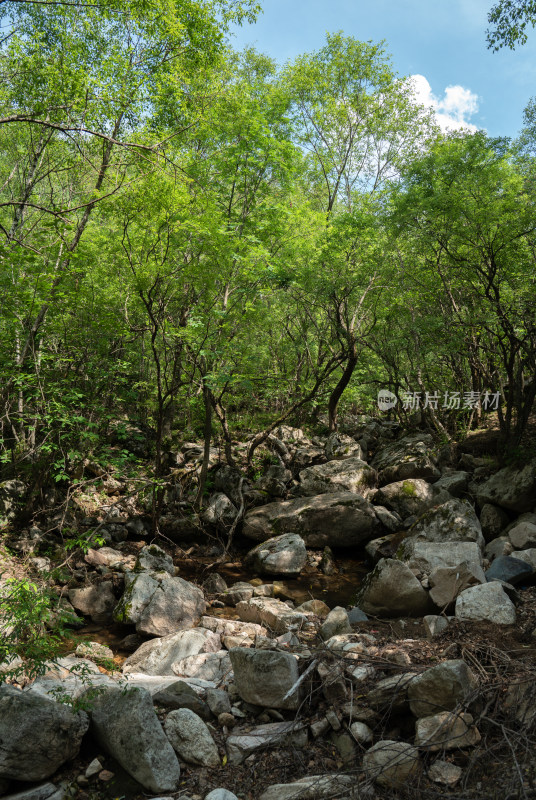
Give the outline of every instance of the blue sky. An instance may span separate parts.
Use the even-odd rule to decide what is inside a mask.
[[[262,0],[264,10],[256,24],[237,29],[232,42],[236,48],[251,44],[281,64],[303,53],[320,49],[325,41],[325,33],[339,30],[360,40],[385,41],[395,69],[401,76],[418,75],[416,82],[420,100],[435,107],[443,126],[455,127],[462,121],[487,131],[491,136],[516,136],[522,124],[523,109],[532,95],[536,95],[536,30],[529,32],[528,44],[513,51],[504,49],[494,54],[486,48],[487,14],[493,0]]]

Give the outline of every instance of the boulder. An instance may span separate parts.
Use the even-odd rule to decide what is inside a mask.
[[[0,779],[7,779],[19,781],[41,781],[51,776],[66,762],[74,758],[78,754],[83,736],[88,728],[89,722],[87,715],[83,711],[74,712],[70,707],[56,702],[31,690],[21,691],[7,684],[1,684],[0,689]]]
[[[188,709],[204,720],[208,720],[212,719],[212,714],[208,706],[191,686],[182,680],[177,680],[154,693],[152,697],[154,704],[171,710],[184,709]]]
[[[476,746],[480,741],[480,734],[473,722],[473,717],[467,713],[458,713],[446,711],[438,714],[417,719],[416,725],[415,746],[425,748],[431,752],[446,751]]]
[[[210,496],[208,503],[201,516],[202,521],[206,524],[218,526],[219,525],[232,525],[239,511],[224,492],[216,492]]]
[[[49,782],[38,786],[29,788],[13,794],[5,794],[4,788],[8,788],[0,784],[0,790],[3,800],[63,800],[66,794],[65,789]]]
[[[180,768],[176,755],[157,718],[149,692],[143,689],[123,689],[114,687],[105,689],[92,699],[90,712],[92,732],[105,752],[115,758],[124,769],[148,791],[156,793],[177,791],[179,786]]]
[[[337,460],[344,460],[350,458],[356,458],[365,461],[363,450],[360,444],[353,438],[343,433],[333,432],[328,436],[324,446],[325,455],[328,461]]]
[[[367,701],[372,708],[377,710],[400,709],[407,707],[408,699],[408,689],[411,683],[416,677],[416,673],[408,672],[388,677],[377,682],[374,688],[367,694]]]
[[[521,550],[536,547],[536,524],[525,522],[520,522],[510,529],[508,533],[509,539],[514,548]]]
[[[100,661],[112,662],[114,658],[114,653],[110,648],[98,642],[84,641],[77,645],[75,652],[75,655],[81,658],[87,658],[97,663]]]
[[[275,598],[267,597],[254,597],[250,600],[238,603],[236,609],[239,619],[245,622],[250,622],[262,625],[276,633],[286,633],[289,629],[300,628],[309,620],[306,615],[292,609],[285,603]]]
[[[444,490],[450,494],[451,496],[458,497],[467,491],[470,476],[468,472],[464,471],[445,470],[442,475],[435,485],[439,489]]]
[[[486,545],[484,552],[485,557],[489,560],[492,560],[502,555],[509,555],[513,552],[513,548],[507,536],[503,535],[492,540]],[[516,557],[520,557],[517,554]]]
[[[252,584],[244,581],[238,581],[228,588],[218,596],[218,599],[226,605],[231,606],[236,606],[239,602],[248,600],[252,598],[254,593],[254,588]]]
[[[205,616],[201,618],[200,626],[216,633],[223,637],[233,635],[247,635],[253,642],[256,636],[267,636],[267,629],[261,625],[249,622],[244,622],[239,620],[216,617]]]
[[[516,550],[514,556],[516,560],[521,560],[531,567],[532,571],[536,573],[536,548],[530,548],[525,550]]]
[[[363,768],[368,779],[372,780],[381,786],[392,788],[401,788],[409,780],[417,775],[420,768],[419,755],[418,750],[410,744],[389,740],[381,740],[371,747],[363,756]]]
[[[407,479],[418,478],[436,480],[442,475],[436,465],[433,450],[434,443],[431,434],[419,433],[406,436],[381,448],[372,460],[371,466],[379,472],[379,484],[383,485]]]
[[[238,800],[235,794],[223,788],[218,788],[211,791],[207,796],[206,794],[205,800]]]
[[[96,550],[94,549],[89,549],[83,559],[91,566],[105,566],[114,569],[124,571],[128,569],[132,570],[135,566],[136,560],[135,556],[126,555],[110,547],[102,547]]]
[[[496,580],[505,582],[515,586],[525,581],[533,575],[533,567],[523,559],[518,558],[517,554],[514,556],[499,556],[493,562],[490,568],[486,571],[485,575],[488,582]]]
[[[100,583],[85,587],[70,589],[68,593],[72,606],[86,616],[90,616],[93,622],[98,624],[111,622],[112,614],[117,602],[112,585],[111,581],[105,581]]]
[[[462,769],[454,764],[453,763],[441,760],[436,760],[428,771],[428,776],[430,780],[436,783],[448,786],[454,786],[460,779],[462,775]]]
[[[189,709],[184,708],[172,711],[168,714],[164,724],[164,730],[174,750],[182,759],[188,763],[209,767],[219,767],[221,763],[217,747],[208,728],[201,718]]]
[[[286,496],[287,490],[287,485],[293,480],[292,472],[283,466],[275,465],[271,465],[261,477],[254,483],[254,488],[266,494],[271,498],[282,498]]]
[[[338,634],[352,633],[352,630],[346,610],[342,607],[338,606],[329,612],[319,631],[319,636],[325,641]]]
[[[200,679],[211,682],[215,684],[220,684],[227,678],[231,670],[231,663],[229,659],[229,653],[223,649],[217,652],[202,653],[197,655],[189,656],[173,663],[172,668],[173,672],[179,677]]]
[[[473,573],[481,578],[482,582],[485,580],[481,565],[482,559],[480,548],[476,542],[436,542],[416,541],[412,539],[406,539],[402,544],[397,554],[406,564],[411,569],[429,575],[437,568],[458,568],[464,561]]]
[[[226,744],[229,762],[235,764],[241,763],[246,757],[258,750],[287,745],[293,747],[302,748],[306,746],[308,739],[306,726],[302,723],[298,723],[294,721],[269,723],[244,730],[236,729],[227,739]]]
[[[454,710],[458,704],[468,701],[478,686],[477,678],[462,659],[448,660],[426,670],[412,680],[408,688],[408,696],[412,713],[418,718],[432,716],[439,712]]]
[[[364,461],[357,457],[350,457],[342,460],[335,460],[313,466],[303,470],[299,474],[300,482],[294,493],[303,496],[312,496],[327,493],[346,491],[358,494],[366,497],[377,484],[377,473]]]
[[[447,491],[438,487],[439,484],[431,484],[422,479],[414,478],[388,484],[377,490],[374,496],[374,502],[385,506],[400,515],[403,519],[412,515],[420,515],[429,509],[447,502],[452,498]]]
[[[485,620],[502,625],[513,625],[516,620],[516,613],[514,605],[499,582],[494,581],[481,585],[468,588],[458,596],[455,609],[456,618],[461,621],[481,621]]]
[[[355,740],[361,744],[368,744],[372,742],[374,736],[373,732],[369,726],[362,722],[356,721],[350,725],[350,731]]]
[[[423,623],[428,637],[433,638],[442,634],[448,627],[449,623],[448,619],[442,616],[434,615],[426,615],[423,619]]]
[[[476,542],[482,550],[485,544],[480,523],[476,514],[469,502],[455,498],[453,498],[435,508],[430,510],[420,517],[418,521],[410,528],[409,535],[413,541],[420,541],[441,543],[446,542]]]
[[[342,797],[349,798],[353,796],[353,791],[356,787],[356,781],[354,776],[333,773],[335,774],[306,776],[288,784],[277,784],[269,786],[260,796],[258,800],[329,800],[334,797]]]
[[[509,523],[509,518],[507,513],[502,509],[489,503],[485,503],[481,509],[480,516],[480,521],[484,538],[488,542],[499,536],[504,529]]]
[[[114,618],[117,622],[135,624],[138,632],[162,637],[172,633],[194,627],[205,610],[206,606],[202,590],[180,577],[173,577],[167,572],[142,571],[138,573],[126,573],[124,593],[114,611]]]
[[[270,708],[278,708],[294,710],[298,708],[301,700],[301,691],[298,689],[289,694],[299,678],[299,670],[296,658],[291,654],[269,650],[255,650],[240,647],[232,649],[229,654],[233,668],[235,684],[239,695],[245,701],[252,704]]]
[[[246,565],[256,572],[269,575],[296,575],[300,573],[307,561],[307,554],[304,541],[298,534],[285,534],[269,539],[253,548],[247,555],[245,561]]]
[[[163,549],[156,545],[152,545],[144,547],[140,550],[136,564],[135,571],[141,571],[146,570],[154,572],[166,572],[173,577],[175,570],[172,559]]]
[[[463,561],[458,567],[438,567],[431,572],[429,576],[429,581],[431,588],[429,594],[431,599],[438,608],[442,609],[447,607],[452,604],[460,593],[470,586],[486,582],[482,569],[480,567],[476,570]]]
[[[393,559],[381,559],[365,580],[357,598],[357,603],[365,613],[377,616],[421,616],[426,613],[428,606],[428,595],[409,567],[400,561]]]
[[[276,535],[284,533],[298,533],[309,547],[336,546],[356,546],[372,538],[380,533],[381,526],[377,518],[372,505],[364,498],[351,492],[334,492],[315,496],[271,503],[248,512],[244,518],[243,532],[246,537],[258,541],[264,541]]]
[[[477,492],[477,502],[482,506],[486,503],[494,504],[506,509],[515,511],[519,513],[529,511],[535,506],[536,484],[536,459],[534,459],[521,468],[513,466],[509,466],[502,469],[489,478],[486,482],[479,486]]]
[[[202,653],[219,651],[221,647],[221,636],[203,628],[196,628],[186,631],[182,631],[163,637],[146,641],[124,662],[123,673],[143,673],[151,675],[173,675],[172,664],[186,657]]]

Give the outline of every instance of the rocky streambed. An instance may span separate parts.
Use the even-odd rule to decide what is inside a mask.
[[[234,521],[241,505],[245,508],[240,535],[252,543],[243,562],[219,562],[209,542],[193,561],[187,541],[176,541],[194,521],[181,516],[172,496],[161,523],[165,538],[148,545],[142,515],[109,515],[106,546],[90,549],[77,564],[73,578],[58,587],[59,603],[75,625],[90,621],[103,629],[32,682],[0,685],[0,777],[4,794],[22,793],[26,800],[97,794],[190,797],[214,800],[400,796],[529,797],[533,779],[536,712],[534,663],[536,536],[536,462],[498,470],[490,460],[464,455],[456,460],[426,432],[406,434],[395,425],[366,419],[351,433],[309,440],[299,429],[282,428],[277,435],[284,463],[270,466],[257,481],[247,483],[226,466],[214,465],[214,492],[203,511],[204,524],[216,534]],[[183,452],[183,466],[195,463],[192,446]],[[106,646],[106,629],[113,624],[113,651]],[[361,553],[369,560],[365,578]]]

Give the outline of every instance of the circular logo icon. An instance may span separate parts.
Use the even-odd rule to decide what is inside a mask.
[[[380,390],[377,397],[378,406],[381,411],[387,411],[396,406],[398,399],[395,394],[388,390]]]

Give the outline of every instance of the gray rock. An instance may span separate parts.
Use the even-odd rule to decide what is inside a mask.
[[[232,735],[227,738],[226,745],[229,762],[235,764],[240,763],[249,755],[260,749],[280,747],[286,744],[303,749],[307,744],[307,729],[305,725],[294,721],[284,722],[269,723],[252,728],[245,731],[235,729]]]
[[[458,497],[467,491],[470,476],[468,472],[464,471],[444,471],[441,477],[435,484],[436,488],[446,490],[451,496]]]
[[[283,534],[283,535],[271,538],[253,548],[247,555],[245,562],[253,571],[269,575],[297,575],[303,570],[307,560],[307,554],[304,541],[298,534]]]
[[[68,594],[72,606],[86,616],[90,616],[94,623],[107,623],[111,621],[113,611],[117,601],[113,592],[112,584],[109,580],[86,587],[70,589]]]
[[[413,541],[418,541],[442,543],[447,542],[476,542],[482,550],[485,544],[479,520],[472,506],[466,501],[454,498],[447,502],[426,512],[410,529],[410,536]]]
[[[208,689],[206,693],[206,702],[212,713],[216,716],[218,716],[222,713],[231,713],[231,704],[228,693],[219,689]]]
[[[65,795],[65,790],[63,787],[59,787],[51,783],[46,783],[39,786],[23,790],[14,794],[7,795],[2,791],[2,795],[3,800],[62,800]]]
[[[359,623],[368,621],[368,617],[366,613],[356,606],[355,606],[348,611],[348,620],[351,626]]]
[[[228,525],[233,523],[237,516],[238,510],[234,504],[225,493],[220,492],[212,494],[206,507],[201,515],[201,519],[205,524],[214,525]]]
[[[113,661],[114,656],[113,651],[109,647],[97,642],[86,641],[79,644],[76,648],[75,655],[83,658],[87,658],[96,662],[104,660],[107,661]]]
[[[145,642],[124,662],[123,673],[144,673],[150,675],[173,675],[172,664],[187,657],[202,653],[219,651],[221,647],[221,637],[216,633],[211,632],[204,628],[192,628],[194,629],[179,632]]]
[[[120,688],[108,688],[92,699],[92,706],[90,711],[92,730],[100,745],[108,754],[114,757],[125,770],[147,790],[151,792],[173,792],[178,789],[180,776],[180,766],[174,751],[163,731],[155,712],[149,691],[141,689],[132,689],[124,691]]]
[[[508,535],[513,547],[520,550],[536,547],[536,525],[529,522],[520,522],[510,529]]]
[[[291,610],[288,605],[275,598],[257,597],[253,597],[251,600],[238,603],[236,609],[239,618],[245,622],[250,622],[259,624],[265,626],[276,633],[285,633],[290,629],[301,628],[308,620],[306,615],[296,611]]]
[[[393,559],[381,559],[373,571],[365,580],[357,598],[358,605],[368,614],[376,616],[420,616],[426,613],[429,601],[427,593],[408,566],[400,561]]]
[[[480,521],[483,534],[487,542],[499,536],[509,522],[508,514],[502,509],[489,503],[485,503],[482,508],[480,514]]]
[[[152,572],[166,572],[173,577],[175,570],[172,559],[163,549],[156,545],[152,544],[141,549],[136,564],[136,571],[146,570]]]
[[[458,713],[446,711],[438,714],[417,719],[416,725],[415,746],[426,748],[429,752],[446,751],[476,746],[481,738],[478,730],[473,723],[473,717],[467,713]]]
[[[453,542],[449,541],[439,542],[416,541],[412,539],[407,539],[402,544],[397,555],[407,564],[410,569],[429,575],[437,568],[456,568],[465,561],[474,575],[481,575],[481,579],[485,580],[482,568],[482,557],[480,549],[476,542]]]
[[[252,598],[254,594],[254,587],[249,583],[245,581],[240,581],[235,583],[224,591],[218,597],[225,605],[232,606],[236,606],[239,602],[246,601]]]
[[[433,507],[444,503],[450,500],[451,496],[445,489],[437,488],[438,484],[432,485],[422,479],[414,478],[388,484],[377,490],[374,496],[374,502],[382,504],[398,514],[403,518],[413,515],[420,515]]]
[[[485,556],[489,561],[503,555],[509,555],[513,552],[513,548],[507,536],[503,535],[492,540],[487,544],[484,552]],[[520,557],[517,554],[516,557]]]
[[[388,677],[377,682],[374,688],[367,694],[367,700],[370,706],[374,709],[380,710],[393,709],[401,709],[407,706],[408,698],[408,689],[412,682],[416,677],[416,673],[410,672]]]
[[[330,611],[319,631],[320,637],[325,641],[338,634],[352,633],[352,629],[349,620],[348,615],[345,609],[339,606],[338,606]]]
[[[454,786],[460,779],[462,775],[462,769],[454,764],[453,763],[440,760],[436,760],[432,766],[428,769],[428,777],[433,782],[448,786]]]
[[[433,638],[442,634],[448,627],[449,622],[444,616],[428,615],[423,618],[423,623],[428,637]]]
[[[301,699],[301,692],[299,688],[288,697],[285,697],[299,679],[298,663],[294,656],[286,653],[264,650],[252,650],[248,648],[234,648],[229,654],[233,668],[236,687],[241,698],[251,704],[270,708],[297,709]]]
[[[429,581],[431,588],[429,594],[431,599],[438,608],[443,609],[453,604],[458,595],[467,588],[473,585],[480,584],[485,582],[485,577],[481,568],[476,569],[466,562],[462,562],[456,567],[439,567],[430,572]]]
[[[375,504],[375,512],[378,519],[385,528],[393,533],[395,533],[402,528],[402,520],[398,514],[388,509],[384,506]]]
[[[82,738],[88,728],[89,722],[87,715],[82,711],[74,712],[67,706],[56,702],[31,690],[22,691],[3,683],[0,688],[0,778],[21,781],[41,781],[53,775],[59,767],[78,754]]]
[[[361,496],[350,492],[334,492],[315,496],[271,503],[248,512],[244,518],[243,532],[246,537],[258,541],[263,541],[281,533],[298,533],[309,547],[336,546],[356,546],[380,533],[380,525],[372,505]]]
[[[268,787],[259,798],[259,800],[328,800],[334,797],[341,797],[348,798],[353,797],[353,790],[357,789],[357,798],[360,793],[354,776],[339,774],[331,774],[327,775],[316,775],[303,777],[292,783],[286,784],[276,784]],[[368,795],[362,794],[363,800]]]
[[[208,706],[191,686],[184,681],[178,680],[155,693],[152,698],[155,705],[162,706],[168,709],[188,709],[198,716],[205,720],[211,720],[212,714]]]
[[[373,732],[369,726],[362,722],[356,721],[350,725],[350,731],[353,737],[361,744],[369,744],[373,739]]]
[[[428,669],[413,679],[408,688],[408,695],[412,713],[418,718],[435,715],[439,712],[452,710],[460,703],[466,702],[472,695],[478,686],[477,678],[462,659],[448,660]]]
[[[419,478],[436,480],[440,477],[440,472],[435,463],[435,457],[433,451],[433,439],[430,434],[418,433],[406,436],[382,448],[374,457],[370,465],[379,472],[380,485],[383,485],[406,479]]]
[[[364,461],[357,457],[350,457],[342,460],[335,460],[313,466],[301,471],[299,475],[300,482],[295,493],[304,496],[313,496],[318,494],[346,491],[358,494],[366,497],[377,484],[377,473]]]
[[[193,678],[200,679],[214,683],[219,684],[223,682],[231,671],[231,663],[229,659],[229,653],[223,649],[217,652],[202,653],[190,656],[173,663],[172,668],[173,672],[178,676],[186,678]]]
[[[516,550],[514,554],[513,554],[515,559],[520,560],[524,562],[531,567],[532,571],[535,572],[536,570],[536,548],[531,548],[524,550]]]
[[[533,573],[533,567],[523,559],[518,558],[516,553],[516,556],[500,556],[495,559],[489,569],[485,572],[486,580],[489,581],[497,580],[505,582],[515,586],[527,580]]]
[[[136,625],[136,630],[141,633],[163,636],[194,627],[205,610],[206,605],[202,591],[197,587],[179,577],[173,577],[167,572],[156,572],[145,571],[138,573],[126,573],[125,578],[125,591],[114,612],[114,619],[118,622]]]
[[[205,800],[238,800],[235,794],[223,788],[218,788],[211,791],[207,796],[206,794]]]
[[[373,745],[365,754],[363,758],[363,768],[367,777],[383,787],[401,788],[408,780],[417,775],[420,768],[419,754],[416,748],[406,743],[389,740],[382,740]]]
[[[519,513],[529,511],[534,507],[536,491],[536,458],[521,468],[510,466],[506,467],[495,474],[479,487],[477,493],[477,501],[481,506],[488,502],[507,509],[519,512]]]
[[[455,609],[456,620],[465,621],[481,621],[485,620],[502,625],[510,625],[515,623],[516,619],[515,607],[501,585],[496,580],[482,585],[468,588],[458,596]]]
[[[350,436],[343,433],[333,432],[328,437],[324,446],[325,454],[328,461],[335,460],[342,460],[350,458],[355,458],[365,461],[363,450],[360,444]]]
[[[211,573],[208,577],[203,584],[203,588],[206,594],[219,594],[226,591],[228,587],[225,581],[221,575],[217,573]]]
[[[169,712],[164,725],[164,730],[173,748],[186,763],[210,767],[217,767],[221,764],[217,747],[206,725],[201,718],[189,709],[184,708]]]

